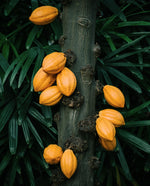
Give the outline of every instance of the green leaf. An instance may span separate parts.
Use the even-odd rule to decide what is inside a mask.
[[[17,64],[15,68],[14,69],[11,67],[11,71],[13,69],[13,71],[10,78],[10,87],[12,85],[15,78],[18,72],[22,66],[24,62],[28,56],[28,51],[23,52],[19,57],[18,60],[17,60],[13,63],[17,62]]]
[[[10,0],[7,5],[5,9],[4,10],[4,15],[7,16],[9,15],[14,8],[19,2],[19,0]]]
[[[25,63],[22,67],[19,78],[18,83],[18,87],[19,89],[22,84],[26,76],[29,69],[32,64],[32,63],[34,60],[37,54],[37,50],[34,49],[36,48],[32,48],[28,53],[28,57]]]
[[[108,43],[112,51],[115,51],[116,49],[116,47],[110,35],[106,34],[104,34],[104,36]]]
[[[150,153],[150,145],[145,141],[139,138],[128,132],[124,130],[120,129],[118,132],[118,134],[125,142],[129,143],[139,149],[147,153]]]
[[[10,153],[9,154],[9,150],[3,157],[0,162],[0,175],[1,175],[8,165],[12,157]]]
[[[132,180],[132,176],[129,169],[126,159],[121,146],[117,138],[117,151],[118,149],[117,154],[118,158],[121,165],[123,171],[126,178],[126,179],[131,181]]]
[[[109,75],[105,70],[101,69],[101,71],[103,75],[106,82],[106,84],[112,85],[112,83],[111,79]]]
[[[8,60],[10,49],[9,43],[6,41],[3,45],[2,49],[2,53],[6,60]]]
[[[25,120],[23,120],[21,125],[23,130],[23,132],[25,139],[26,143],[29,144],[30,142],[30,134],[27,121]]]
[[[42,148],[44,148],[42,140],[39,135],[37,131],[33,125],[30,119],[27,117],[26,119],[28,123],[28,125],[31,131],[38,143],[41,147]]]
[[[12,164],[10,172],[9,173],[9,186],[13,186],[15,181],[16,174],[18,166],[18,160],[14,155],[14,159],[13,157],[12,162],[11,166]]]
[[[133,40],[131,39],[125,34],[112,31],[108,32],[119,37],[124,40],[128,43],[129,43]]]
[[[114,51],[109,53],[104,59],[105,60],[107,60],[116,55],[123,51],[131,46],[135,44],[141,40],[146,36],[144,35],[143,35],[138,38],[134,40],[129,43],[123,45],[119,48]]]
[[[0,78],[0,95],[4,90],[3,85],[1,77]]]
[[[31,163],[28,157],[27,157],[25,158],[24,159],[24,164],[26,168],[26,171],[28,178],[29,181],[31,186],[35,186],[35,181],[34,177]]]
[[[49,122],[45,120],[45,118],[36,108],[32,107],[30,107],[30,110],[29,108],[28,112],[30,115],[41,123],[45,125],[47,127],[51,127],[52,126],[51,119]]]
[[[10,152],[12,155],[16,153],[18,141],[18,124],[17,119],[15,113],[11,119],[10,118],[9,125],[9,148]]]
[[[150,22],[146,21],[142,21],[138,20],[139,21],[130,21],[122,22],[118,23],[118,26],[116,27],[120,27],[133,26],[150,26]]]
[[[6,72],[9,66],[8,62],[7,61],[1,53],[0,54],[0,67],[4,70],[2,71]]]
[[[150,126],[150,120],[142,120],[138,121],[127,121],[124,127],[128,128],[131,127],[137,127]]]
[[[28,35],[28,37],[25,45],[27,50],[28,49],[31,47],[31,46],[36,36],[40,29],[40,27],[36,25],[34,25],[32,29]]]
[[[42,105],[41,107],[42,111],[43,114],[46,119],[50,122],[50,126],[47,127],[50,127],[52,126],[52,111],[50,106],[46,106]]]
[[[135,114],[136,114],[140,111],[144,109],[150,105],[150,100],[146,102],[145,102],[142,104],[136,107],[131,110],[130,110],[125,113],[126,117],[130,117],[134,115]]]
[[[131,79],[124,74],[112,67],[106,67],[106,70],[121,81],[123,82],[133,89],[139,93],[142,93],[142,91],[139,85]]]
[[[11,100],[3,109],[0,114],[0,123],[1,121],[0,128],[0,133],[2,131],[6,124],[9,120],[15,108],[15,100]]]

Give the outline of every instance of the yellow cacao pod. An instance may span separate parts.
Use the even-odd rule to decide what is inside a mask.
[[[50,6],[42,6],[40,7],[39,7],[34,10],[33,11],[30,16],[29,19],[32,22],[37,25],[45,25],[50,23],[54,21],[58,14],[58,9],[54,7]]]
[[[116,147],[116,138],[114,137],[115,138],[111,141],[106,140],[101,138],[99,138],[99,141],[102,147],[108,151],[113,151]]]
[[[40,95],[39,99],[39,103],[43,105],[50,106],[57,104],[61,99],[63,95],[62,94],[59,90],[57,86],[53,86],[46,88]]]
[[[113,123],[106,119],[98,117],[96,121],[96,130],[99,137],[107,140],[112,141],[114,139],[116,132],[115,128],[113,124]]]
[[[66,63],[67,58],[66,58],[64,53],[62,52],[54,52],[50,54],[49,54],[46,56],[45,57],[43,60],[42,65],[44,71],[51,74],[56,74],[60,72],[64,67]]]
[[[61,158],[63,154],[62,148],[59,146],[55,144],[51,144],[49,145],[44,149],[43,156],[46,162],[52,165],[54,164],[58,164],[59,163]]]
[[[69,180],[75,172],[77,168],[77,159],[75,155],[71,149],[66,149],[64,152],[60,161],[60,166],[63,173]]]
[[[43,69],[42,66],[37,72],[34,77],[33,80],[33,87],[35,92],[43,91],[44,90],[49,87],[55,82],[56,76],[51,74],[46,73]]]
[[[64,68],[57,76],[56,79],[56,83],[59,89],[62,93],[62,94],[66,96],[70,96],[74,91],[76,87],[77,83],[76,77],[72,71],[69,68],[65,67]]]
[[[103,109],[105,110],[101,110],[99,113],[99,117],[104,118],[110,121],[114,124],[115,127],[120,127],[121,125],[125,125],[125,121],[123,116],[119,111],[112,109]]]
[[[125,104],[125,98],[123,94],[120,89],[114,86],[110,85],[105,85],[103,88],[103,90],[104,96],[106,100],[108,103],[109,104],[114,107],[119,108],[123,108]]]

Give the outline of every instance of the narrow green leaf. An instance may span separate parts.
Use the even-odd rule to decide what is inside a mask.
[[[15,181],[16,174],[18,165],[18,160],[14,155],[14,159],[13,157],[12,162],[11,166],[12,164],[11,169],[9,173],[9,186],[13,186]]]
[[[123,126],[127,128],[132,127],[139,127],[150,126],[150,120],[142,120],[138,121],[130,121],[126,122],[125,126]]]
[[[10,119],[9,124],[9,149],[11,154],[14,155],[16,153],[18,141],[18,125],[16,115],[12,115],[14,116]]]
[[[42,111],[43,114],[45,118],[52,122],[52,112],[51,107],[42,105],[41,107]],[[52,125],[53,124],[49,125],[52,126]]]
[[[19,2],[19,0],[10,0],[7,5],[5,9],[4,8],[4,12],[5,16],[8,16],[14,8]]]
[[[104,36],[108,43],[112,51],[115,51],[116,49],[115,45],[110,35],[106,34],[104,34]]]
[[[150,153],[150,145],[145,141],[139,138],[128,132],[124,130],[120,129],[118,132],[118,134],[125,142],[129,143],[139,149],[147,153]]]
[[[138,38],[134,40],[129,43],[123,45],[119,48],[114,51],[109,53],[104,59],[105,60],[107,60],[116,55],[123,51],[131,46],[135,44],[141,40],[146,36],[144,35],[143,35]]]
[[[131,39],[125,34],[112,31],[108,32],[119,37],[124,40],[128,43],[132,42],[132,39]]]
[[[45,118],[36,108],[32,107],[30,107],[30,109],[28,111],[30,115],[41,123],[45,125],[47,127],[51,127],[52,125],[51,121],[47,122],[45,119]]]
[[[30,158],[25,157],[27,158],[24,158],[24,164],[26,168],[26,171],[28,178],[29,181],[31,186],[35,186],[35,181],[34,177],[31,163],[29,159]]]
[[[9,154],[9,150],[5,155],[5,157],[4,155],[0,162],[0,175],[1,175],[8,165],[12,157],[10,153]]]
[[[10,49],[9,43],[7,42],[5,42],[2,48],[2,55],[6,58],[4,59],[8,60]]]
[[[19,78],[18,83],[18,87],[19,89],[22,84],[26,76],[29,69],[32,64],[32,63],[34,60],[37,54],[37,50],[36,52],[35,48],[34,48],[30,49],[30,50],[28,54],[28,57],[25,63],[22,67]]]
[[[28,35],[28,36],[25,46],[26,44],[26,49],[29,49],[31,46],[36,36],[39,31],[40,27],[36,25],[35,24]]]
[[[1,77],[0,78],[0,95],[4,90],[3,85]]]
[[[110,77],[108,73],[106,73],[108,72],[103,69],[101,69],[101,71],[103,75],[106,82],[106,84],[112,85],[112,82]]]
[[[19,56],[18,52],[15,46],[12,42],[8,40],[9,44],[13,51],[17,59]]]
[[[139,93],[142,93],[142,91],[139,85],[131,79],[124,74],[112,67],[106,67],[106,70],[121,81],[123,82],[133,89]]]
[[[128,61],[124,62],[116,62],[112,63],[114,62],[108,63],[106,65],[118,67],[150,67],[150,64],[135,64]]]
[[[55,38],[56,36],[55,40],[58,40],[62,34],[62,24],[59,23],[61,22],[57,19],[54,20],[56,21],[53,21],[50,25],[52,28],[55,34]]]
[[[145,102],[142,104],[136,107],[131,110],[130,110],[125,113],[126,117],[130,117],[135,114],[137,114],[137,113],[150,105],[150,100],[146,102]]]
[[[33,125],[30,119],[27,117],[26,119],[28,123],[28,125],[31,131],[38,143],[41,147],[42,148],[44,148],[42,140],[39,135],[37,131]]]
[[[6,124],[9,120],[15,108],[15,100],[11,100],[3,109],[0,114],[0,119],[1,123],[0,128],[0,133],[2,131]]]
[[[18,60],[16,61],[18,62],[15,68],[14,68],[10,78],[10,87],[12,85],[15,78],[18,72],[22,66],[28,55],[28,51],[23,52],[21,55],[20,55]]]
[[[4,70],[2,71],[6,72],[9,66],[8,62],[0,52],[0,67]]]
[[[142,21],[138,20],[139,21],[130,21],[122,22],[118,23],[118,26],[116,27],[120,27],[133,26],[150,26],[150,22],[146,21]]]
[[[29,144],[30,142],[30,134],[27,121],[25,120],[23,120],[21,125],[23,130],[23,132],[25,139],[26,143]]]
[[[120,163],[123,171],[126,178],[126,179],[131,181],[132,180],[132,176],[129,169],[126,159],[121,146],[117,138],[117,146],[118,148],[117,155]]]
[[[145,79],[143,77],[143,75],[139,69],[135,67],[130,67],[129,70],[131,73],[141,80]]]

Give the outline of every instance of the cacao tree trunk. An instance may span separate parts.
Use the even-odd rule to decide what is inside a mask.
[[[78,123],[86,118],[91,115],[95,113],[95,81],[93,72],[95,68],[95,55],[93,50],[95,41],[95,31],[96,9],[96,0],[73,0],[68,4],[64,5],[62,14],[63,28],[63,36],[62,51],[64,52],[69,49],[74,52],[76,56],[76,60],[74,64],[69,68],[75,73],[77,80],[77,89],[84,98],[84,102],[79,107],[75,108],[71,108],[62,104],[60,106],[60,110],[58,126],[58,143],[62,148],[71,135],[71,137],[80,137],[84,142],[86,141],[88,146],[87,150],[76,154],[78,161],[78,165],[77,169],[75,173],[71,178],[66,180],[62,185],[69,186],[67,185],[76,186],[94,186],[93,175],[94,171],[90,165],[90,161],[94,153],[94,146],[95,142],[94,139],[94,135],[90,133],[84,133],[79,130]]]

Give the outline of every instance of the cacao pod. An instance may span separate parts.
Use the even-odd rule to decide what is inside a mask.
[[[57,76],[56,79],[56,83],[59,89],[62,93],[62,94],[66,96],[70,96],[74,91],[76,87],[77,83],[76,77],[72,71],[69,68],[65,67],[64,68]]]
[[[99,137],[107,140],[112,141],[115,136],[116,132],[116,130],[113,124],[113,123],[106,119],[98,117],[96,121],[96,130]]]
[[[122,125],[125,125],[125,121],[123,116],[119,111],[112,109],[103,109],[105,110],[101,110],[99,113],[99,117],[104,118],[110,121],[114,124],[115,127],[118,127]]]
[[[125,98],[123,94],[120,89],[114,86],[110,85],[105,85],[103,88],[103,90],[104,96],[106,100],[108,103],[109,104],[114,107],[119,108],[123,108],[125,104]]]
[[[42,6],[40,7],[39,7],[34,10],[33,11],[30,16],[29,19],[32,22],[37,25],[45,25],[50,23],[54,21],[58,14],[58,9],[54,7],[50,6]]]
[[[75,155],[71,149],[66,149],[64,152],[60,161],[60,166],[63,173],[69,180],[75,172],[77,168],[77,159]]]
[[[102,147],[108,151],[113,151],[116,147],[116,138],[114,137],[115,138],[111,141],[100,138],[99,137],[99,141]]]
[[[53,86],[46,88],[40,95],[39,99],[39,103],[43,105],[50,106],[57,104],[61,99],[63,95],[62,94],[59,90],[57,86]]]
[[[43,70],[48,73],[52,74],[56,74],[58,73],[64,68],[67,58],[66,58],[64,53],[62,52],[54,52],[50,54],[48,54],[48,55],[44,57],[42,64]]]
[[[46,162],[52,165],[54,164],[58,164],[59,163],[61,158],[63,154],[62,148],[59,146],[55,144],[51,144],[49,145],[44,149],[43,156]]]
[[[43,69],[42,66],[37,72],[34,77],[33,80],[33,87],[35,92],[43,91],[44,90],[49,87],[55,82],[56,76],[51,74],[46,73]]]

